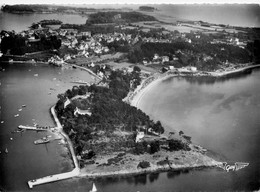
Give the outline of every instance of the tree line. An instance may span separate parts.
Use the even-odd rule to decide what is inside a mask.
[[[145,59],[149,61],[153,61],[154,54],[158,54],[160,56],[169,56],[170,62],[173,58],[173,55],[178,57],[180,63],[185,66],[191,64],[195,66],[204,65],[209,65],[209,62],[214,62],[215,67],[219,63],[228,61],[232,63],[246,63],[252,61],[252,53],[250,49],[246,48],[244,49],[237,46],[226,44],[211,44],[210,42],[190,43],[183,41],[176,41],[169,43],[150,43],[152,42],[145,43],[141,43],[133,48],[129,53],[128,58],[130,62],[134,63],[141,62]],[[209,56],[212,58],[211,61],[203,61],[204,56]]]
[[[33,34],[36,40],[40,40],[35,42],[30,43],[27,37],[20,34],[16,34],[12,32],[10,32],[2,31],[1,34],[2,38],[1,45],[1,52],[4,54],[8,53],[12,55],[24,55],[25,53],[29,53],[47,50],[54,49],[59,49],[61,45],[61,39],[60,39],[56,36],[52,35],[48,37],[44,35]]]
[[[58,116],[61,122],[64,126],[64,131],[71,136],[71,138],[76,145],[79,145],[79,140],[86,141],[92,138],[91,133],[96,130],[101,130],[107,133],[111,133],[119,128],[123,131],[135,132],[141,128],[148,130],[150,127],[154,132],[161,133],[165,130],[159,121],[154,122],[143,112],[135,107],[129,105],[121,100],[126,97],[128,92],[136,87],[141,81],[138,70],[136,70],[129,74],[125,74],[121,71],[111,71],[111,74],[109,78],[109,88],[95,85],[87,86],[74,86],[71,90],[67,90],[64,94],[58,95],[59,100],[58,101],[55,108]],[[77,95],[83,95],[87,93],[91,93],[91,95],[86,103],[89,107],[91,111],[91,116],[83,115],[75,116],[74,111],[76,107],[73,102],[64,109],[64,103],[67,97],[71,98]],[[78,134],[70,134],[71,130],[73,130]],[[135,81],[131,88],[130,82],[132,82]]]

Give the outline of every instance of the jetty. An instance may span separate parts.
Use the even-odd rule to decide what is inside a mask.
[[[68,179],[79,175],[79,169],[76,168],[74,169],[70,172],[69,172],[58,174],[48,176],[37,179],[32,180],[28,181],[29,188],[33,188],[33,186],[43,184],[57,181],[62,180]]]
[[[102,78],[89,69],[84,67],[73,64],[72,67],[78,68],[86,71],[95,77],[101,80],[102,80]]]
[[[21,129],[29,130],[40,131],[46,131],[50,129],[48,127],[34,126],[29,126],[19,125],[18,128]]]
[[[85,81],[80,80],[78,81],[72,81],[71,83],[81,84],[90,86],[90,83]]]
[[[74,164],[74,168],[73,170],[69,172],[52,175],[28,181],[28,184],[29,188],[33,188],[33,186],[39,185],[43,184],[67,179],[81,175],[80,174],[80,168],[75,152],[71,141],[67,135],[63,130],[63,128],[56,114],[55,109],[55,104],[52,108],[51,106],[51,113],[55,121],[57,126],[56,128],[59,132],[64,138],[67,141],[71,156]]]

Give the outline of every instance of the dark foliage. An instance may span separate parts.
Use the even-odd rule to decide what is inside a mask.
[[[176,140],[172,139],[173,140],[169,140],[168,144],[169,146],[169,150],[172,151],[185,150],[189,151],[190,150],[189,146],[185,143],[184,143],[181,141],[180,140]]]
[[[35,11],[28,5],[6,5],[2,7],[2,10],[5,12],[21,12],[32,13]]]
[[[139,168],[143,168],[142,169],[150,167],[150,163],[146,161],[143,161],[139,163],[137,167]]]
[[[35,39],[37,40],[38,38],[38,41],[32,42],[28,41],[28,38],[15,34],[11,32],[7,32],[8,36],[4,36],[2,39],[1,46],[1,52],[5,54],[9,51],[10,54],[15,55],[22,55],[26,53],[30,53],[35,52],[48,50],[53,49],[59,49],[61,45],[61,40],[56,37],[58,36],[51,36],[47,38],[44,36],[40,37],[35,34]]]
[[[132,23],[130,22],[148,21],[156,21],[156,19],[154,17],[142,14],[143,13],[135,12],[100,12],[96,13],[89,15],[89,17],[87,21],[87,24],[95,24],[112,23],[120,21],[121,22],[125,22]]]
[[[252,56],[250,56],[250,51],[254,53],[257,49],[256,43],[250,47],[252,50],[248,49],[244,49],[237,46],[225,44],[212,44],[207,41],[202,41],[190,44],[190,43],[182,41],[175,41],[171,43],[142,43],[141,46],[137,46],[129,52],[128,58],[130,62],[136,63],[137,62],[142,62],[144,58],[148,59],[152,62],[154,54],[158,54],[160,56],[169,56],[170,61],[172,60],[174,54],[178,58],[181,65],[184,66],[189,65],[193,65],[205,70],[210,69],[215,69],[218,63],[224,62],[228,61],[232,63],[246,63],[252,61]],[[213,59],[204,61],[204,56],[209,56]]]
[[[120,127],[121,130],[133,132],[137,130],[137,126],[147,126],[152,127],[153,131],[157,131],[162,134],[164,130],[159,121],[155,123],[144,113],[140,110],[125,103],[121,100],[126,96],[129,91],[139,85],[141,80],[139,76],[138,68],[128,75],[121,71],[111,71],[111,75],[109,77],[109,88],[93,85],[89,86],[79,86],[81,87],[74,86],[71,90],[67,90],[64,94],[58,96],[59,100],[56,105],[56,110],[59,118],[64,126],[64,130],[69,134],[76,146],[81,145],[81,141],[87,141],[92,138],[91,133],[95,130],[101,130],[108,134],[113,132],[116,128]],[[87,103],[91,109],[92,115],[90,116],[87,115],[74,117],[75,104],[78,102],[73,102],[64,109],[64,104],[66,97],[71,98],[79,94],[83,95],[90,91],[91,95]],[[147,151],[147,145],[142,144],[142,146],[136,145],[136,148],[138,155]],[[132,142],[126,142],[125,145],[132,147]],[[72,128],[77,134],[70,134]],[[156,151],[158,150],[157,144],[153,150]],[[130,87],[130,82],[134,82],[135,82]]]
[[[155,141],[150,144],[151,148],[151,152],[149,153],[153,154],[159,151],[160,149],[160,145],[159,141]]]

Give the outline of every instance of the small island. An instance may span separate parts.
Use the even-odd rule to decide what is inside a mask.
[[[157,10],[153,7],[149,6],[140,6],[139,9],[141,11],[145,11],[154,12],[152,11]]]

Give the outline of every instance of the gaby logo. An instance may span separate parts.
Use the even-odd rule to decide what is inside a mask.
[[[233,163],[235,164],[230,164],[226,162],[221,162],[223,163],[217,166],[228,172],[231,170],[232,171],[237,171],[249,165],[249,163],[239,162]]]

